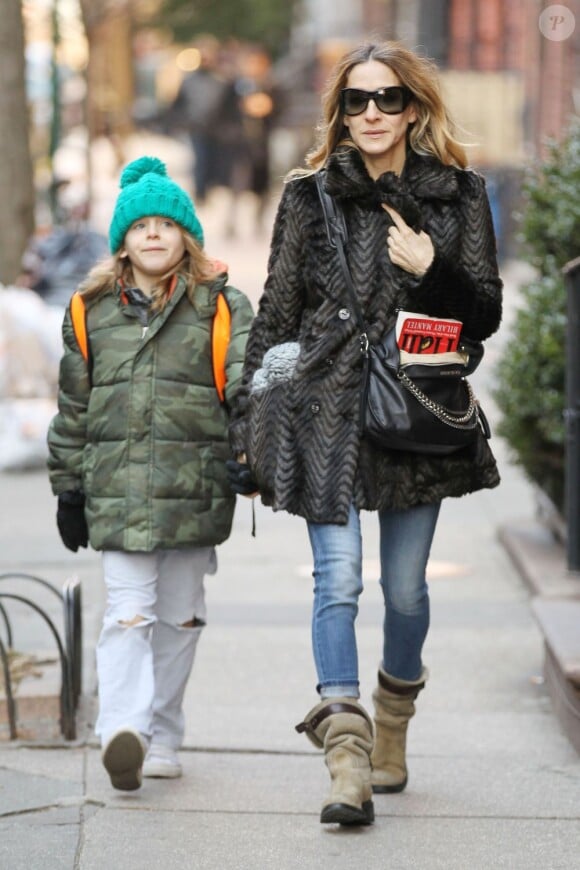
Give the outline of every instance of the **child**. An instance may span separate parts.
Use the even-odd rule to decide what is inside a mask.
[[[235,503],[226,477],[228,408],[239,383],[252,310],[246,296],[228,284],[224,267],[208,260],[203,250],[203,232],[190,196],[167,176],[165,165],[158,158],[143,157],[126,166],[108,235],[113,259],[94,268],[79,289],[86,308],[87,361],[69,307],[63,323],[64,355],[60,366],[59,409],[48,432],[51,489],[58,498],[57,524],[64,545],[73,552],[88,544],[101,552],[108,601],[97,649],[99,712],[96,730],[103,747],[102,759],[114,789],[135,790],[144,776],[173,777],[182,775],[177,753],[185,733],[182,700],[200,634],[205,624],[204,576],[216,571],[215,546],[229,537]],[[225,396],[220,401],[212,338],[220,293],[225,299],[231,320],[225,365]]]

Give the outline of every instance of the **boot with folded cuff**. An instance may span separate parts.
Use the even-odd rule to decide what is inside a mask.
[[[331,792],[323,804],[320,819],[321,823],[337,823],[343,825],[370,825],[374,820],[374,809],[372,799],[370,758],[373,742],[372,721],[362,706],[353,697],[327,698],[314,707],[296,728],[299,733],[304,733],[316,747],[324,749],[325,759],[331,778]]]
[[[375,741],[371,759],[372,763],[372,789],[374,793],[397,793],[403,791],[407,784],[408,778],[406,759],[406,742],[408,723],[415,713],[415,701],[420,691],[424,688],[428,675],[427,669],[423,668],[420,678],[416,681],[404,681],[391,676],[379,667],[378,676],[378,685],[372,694],[375,708]]]

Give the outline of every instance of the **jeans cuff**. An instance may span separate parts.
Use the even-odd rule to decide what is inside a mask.
[[[317,691],[321,698],[325,699],[333,697],[349,697],[357,699],[360,697],[359,684],[357,683],[346,683],[342,684],[336,684],[323,686],[319,684],[317,687]]]

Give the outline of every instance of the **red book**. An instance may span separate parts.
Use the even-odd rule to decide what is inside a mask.
[[[397,326],[397,344],[400,350],[412,354],[437,354],[457,351],[462,327],[462,323],[458,320],[437,318],[409,312],[399,312]]]

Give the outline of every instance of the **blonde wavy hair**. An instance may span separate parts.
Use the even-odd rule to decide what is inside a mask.
[[[197,284],[214,277],[216,273],[216,266],[208,257],[192,235],[182,229],[182,236],[185,248],[182,259],[170,271],[159,277],[159,281],[153,289],[151,311],[155,313],[163,310],[169,299],[174,275],[179,275],[185,278],[189,291],[193,290]],[[131,263],[128,257],[117,253],[98,264],[91,270],[79,287],[79,292],[88,301],[114,291],[118,282],[129,288],[136,285]]]
[[[350,71],[356,66],[373,60],[383,63],[393,71],[402,85],[408,87],[413,95],[413,103],[418,119],[409,127],[408,140],[410,148],[418,154],[437,157],[443,164],[466,168],[467,159],[463,145],[454,136],[455,126],[444,103],[440,88],[437,67],[431,60],[421,57],[397,42],[375,43],[369,42],[356,47],[343,56],[336,65],[328,81],[322,96],[322,119],[317,129],[317,142],[306,157],[306,164],[313,172],[324,166],[330,155],[340,146],[356,147],[350,138],[348,128],[344,125],[340,102],[340,92],[346,86]]]

